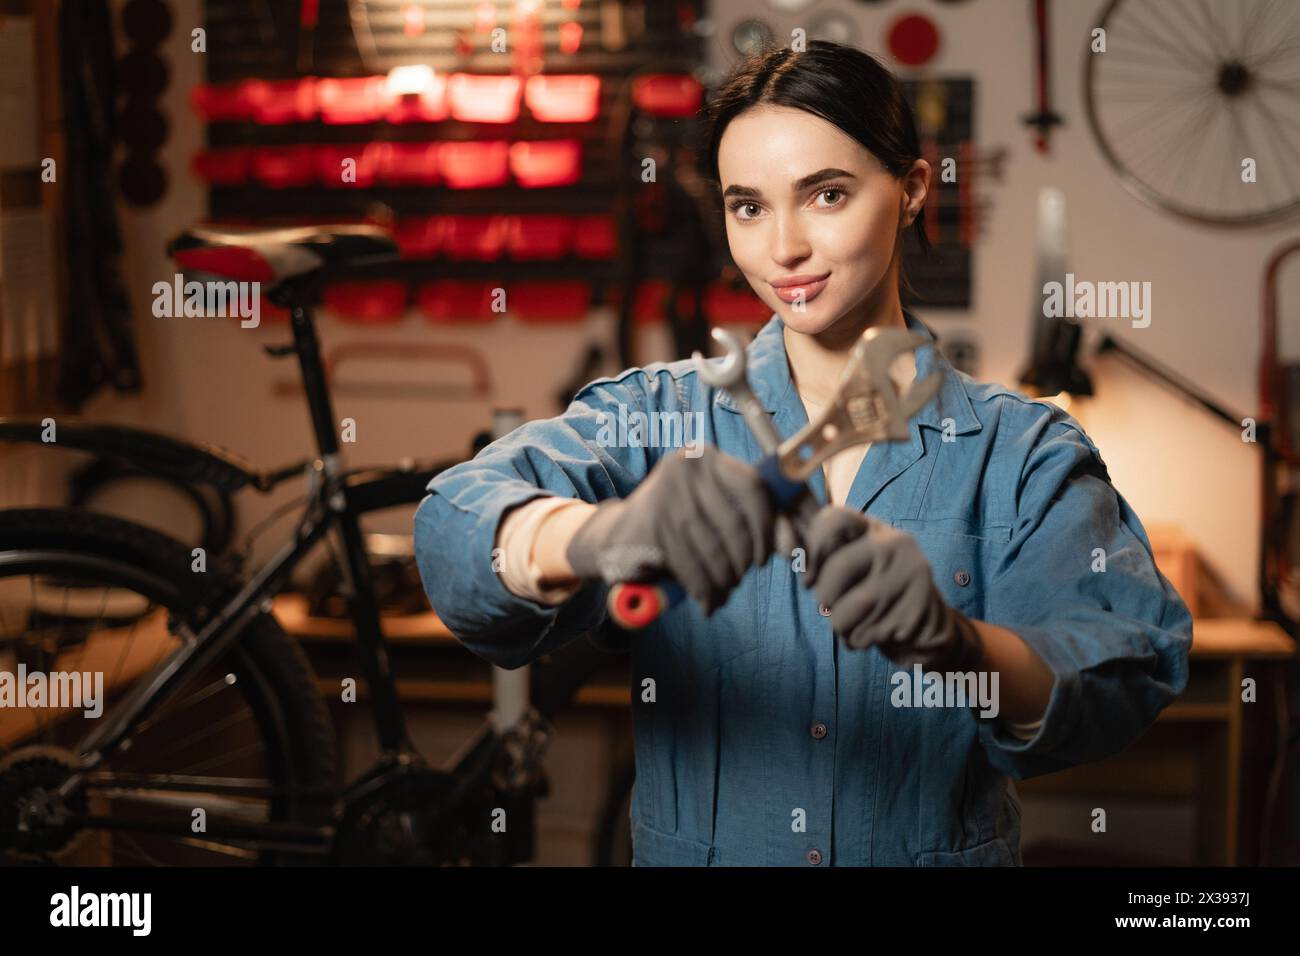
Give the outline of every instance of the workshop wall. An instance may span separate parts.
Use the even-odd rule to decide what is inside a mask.
[[[976,0],[962,4],[918,3],[941,29],[941,47],[925,74],[974,76],[979,144],[1009,150],[1002,182],[986,186],[991,205],[974,252],[974,298],[970,310],[919,310],[941,332],[965,332],[979,345],[979,376],[1010,382],[1026,358],[1030,318],[1034,308],[1034,216],[1039,188],[1056,185],[1066,192],[1070,262],[1080,279],[1151,281],[1154,313],[1150,328],[1132,330],[1122,320],[1098,320],[1107,330],[1185,374],[1230,407],[1253,413],[1257,404],[1255,372],[1263,263],[1289,233],[1286,226],[1234,231],[1187,223],[1140,203],[1121,187],[1088,132],[1081,102],[1082,40],[1100,1],[1053,6],[1054,99],[1067,124],[1053,133],[1051,157],[1037,155],[1020,117],[1031,109],[1031,28],[1027,5],[1013,0]],[[271,396],[273,384],[290,370],[263,357],[259,346],[284,337],[270,324],[249,331],[223,320],[154,319],[149,313],[150,286],[176,272],[162,252],[167,238],[203,217],[205,194],[189,170],[191,155],[203,145],[203,125],[185,102],[190,89],[204,78],[203,55],[190,52],[189,25],[203,23],[200,0],[175,0],[176,24],[161,50],[173,73],[161,103],[171,131],[159,158],[173,186],[152,209],[123,209],[127,282],[136,310],[146,389],[138,398],[101,393],[83,411],[84,417],[138,423],[226,446],[263,465],[286,461],[311,447],[306,414],[299,398]],[[1240,601],[1255,602],[1258,455],[1230,430],[1116,361],[1092,363],[1098,397],[1076,412],[1099,445],[1115,482],[1146,522],[1179,522]],[[482,350],[490,359],[494,405],[519,406],[531,417],[554,414],[553,392],[570,371],[591,330],[581,325],[531,327],[507,318],[478,328],[435,329],[414,313],[399,325],[365,328],[364,337],[395,342],[458,341]],[[431,401],[339,396],[336,414],[356,418],[359,438],[348,454],[356,462],[463,453],[474,433],[489,426],[489,406],[477,400]],[[729,33],[740,18],[762,15],[779,35],[797,22],[749,0],[715,2],[712,64],[723,69],[732,61]],[[885,26],[903,11],[901,4],[839,4],[858,25],[861,47],[880,51]],[[356,328],[326,319],[320,329],[325,346],[358,337]],[[642,330],[641,355],[662,354],[668,343],[661,327]],[[249,501],[250,522],[297,491],[287,487],[274,499]],[[1300,274],[1286,274],[1287,288],[1300,286]],[[429,366],[429,376],[449,374],[440,366]],[[1189,268],[1188,263],[1216,263],[1216,268]]]

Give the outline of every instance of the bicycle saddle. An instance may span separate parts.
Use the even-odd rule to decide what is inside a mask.
[[[371,259],[395,258],[398,250],[392,238],[379,227],[365,225],[326,225],[300,227],[230,231],[199,228],[186,230],[168,244],[167,252],[181,267],[231,280],[276,283],[312,272],[325,266],[340,267]]]

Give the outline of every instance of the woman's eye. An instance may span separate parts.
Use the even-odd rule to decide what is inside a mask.
[[[749,202],[738,202],[732,204],[731,209],[734,215],[742,209],[746,209],[752,207],[757,208],[756,204]],[[737,216],[737,218],[743,219],[752,218],[752,216]]]
[[[837,206],[844,201],[844,190],[840,189],[825,189],[818,193],[818,199],[825,201],[822,204],[823,208],[829,206]],[[827,196],[833,197],[827,200]]]

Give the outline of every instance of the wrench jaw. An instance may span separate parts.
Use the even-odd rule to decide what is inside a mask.
[[[716,367],[709,364],[707,357],[697,350],[692,355],[693,364],[700,379],[712,388],[723,388],[729,390],[742,383],[747,383],[745,346],[736,335],[727,329],[715,326],[711,330],[711,337],[724,348],[726,353],[722,364]]]
[[[855,346],[831,404],[821,415],[783,443],[777,451],[781,472],[792,480],[805,481],[829,457],[848,447],[868,442],[908,440],[910,419],[935,397],[941,385],[941,377],[936,373],[914,382],[900,395],[889,375],[889,366],[899,355],[928,343],[924,336],[901,329],[868,329]]]

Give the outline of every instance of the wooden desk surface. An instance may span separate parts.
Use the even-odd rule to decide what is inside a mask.
[[[1295,654],[1295,644],[1281,627],[1273,623],[1245,618],[1201,618],[1194,622],[1191,656],[1199,658],[1216,658],[1285,659]],[[322,641],[347,641],[355,638],[350,620],[308,616],[305,596],[289,592],[274,599],[274,613],[283,628],[296,637]],[[433,611],[414,615],[384,615],[383,626],[385,637],[398,644],[406,642],[457,643],[454,636]]]
[[[1194,620],[1191,656],[1201,658],[1222,658],[1241,657],[1251,659],[1285,659],[1295,654],[1296,645],[1284,630],[1275,623],[1245,618],[1203,618]]]

